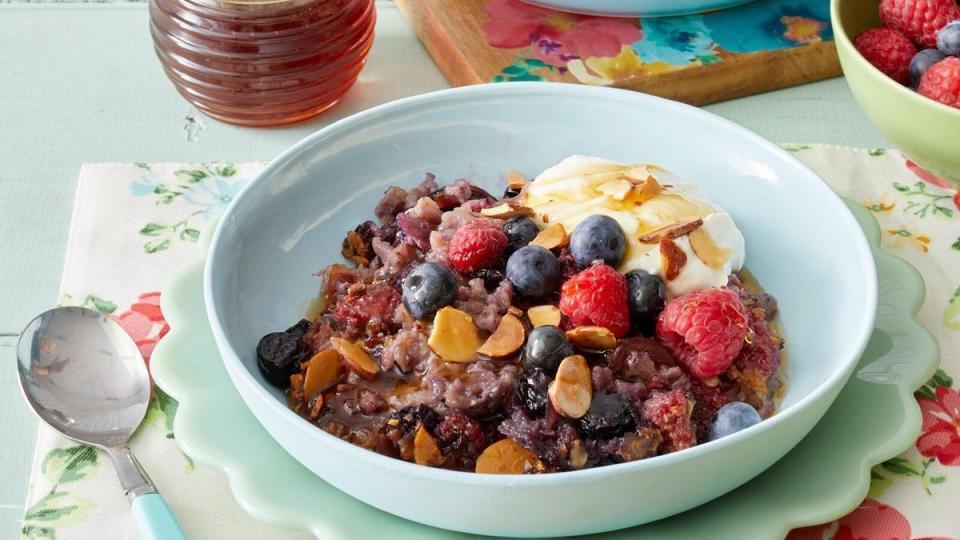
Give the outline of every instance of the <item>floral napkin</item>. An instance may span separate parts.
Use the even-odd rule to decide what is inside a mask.
[[[874,468],[869,496],[855,511],[836,522],[791,532],[790,540],[855,539],[960,539],[960,322],[960,192],[891,150],[863,150],[832,146],[784,145],[824,177],[839,194],[863,204],[880,221],[884,247],[915,265],[926,280],[927,294],[920,321],[938,337],[942,349],[941,370],[915,394],[923,413],[922,433],[910,450]],[[81,170],[61,291],[61,304],[82,304],[110,315],[132,335],[146,359],[169,329],[159,308],[159,291],[175,273],[198,259],[196,242],[202,231],[264,164],[260,163],[154,164],[88,164]],[[136,538],[129,508],[109,463],[95,452],[65,440],[43,425],[38,436],[22,533],[28,539],[65,539]],[[191,538],[307,538],[308,534],[267,526],[246,515],[232,498],[224,475],[193,463],[176,445],[171,427],[178,403],[157,389],[148,410],[146,422],[131,444]]]

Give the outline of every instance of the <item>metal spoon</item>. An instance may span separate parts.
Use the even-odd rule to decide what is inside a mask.
[[[19,380],[26,400],[42,420],[69,439],[100,449],[113,460],[121,484],[131,504],[140,535],[146,540],[178,540],[184,536],[173,514],[127,446],[127,442],[144,418],[151,393],[150,379],[143,359],[135,343],[116,322],[95,311],[79,307],[62,307],[45,312],[29,323],[20,336],[17,349]]]

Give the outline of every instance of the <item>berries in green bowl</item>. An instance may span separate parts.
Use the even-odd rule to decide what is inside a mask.
[[[952,0],[832,0],[832,21],[837,49],[846,79],[857,102],[881,134],[909,158],[944,179],[960,184],[960,99],[960,73],[960,58],[948,55],[936,62],[931,62],[934,53],[924,53],[926,65],[913,65],[920,93],[910,86],[911,63],[921,64],[921,58],[907,60],[906,44],[896,35],[904,35],[915,45],[917,54],[927,49],[937,48],[937,34],[960,13],[960,7]],[[941,39],[948,48],[953,39],[948,35]],[[862,54],[854,41],[859,41]]]

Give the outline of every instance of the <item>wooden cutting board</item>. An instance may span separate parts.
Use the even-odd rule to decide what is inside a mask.
[[[516,0],[395,0],[450,83],[459,86],[490,82],[544,80],[612,86],[636,90],[699,105],[833,77],[841,74],[829,20],[829,0],[760,0],[738,7],[706,14],[661,18],[618,18],[575,15],[529,5]]]

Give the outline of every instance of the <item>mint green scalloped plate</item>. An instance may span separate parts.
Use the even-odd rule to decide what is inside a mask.
[[[597,536],[606,540],[677,539],[701,538],[724,539],[783,538],[792,528],[830,521],[850,512],[867,494],[871,467],[911,447],[920,430],[921,416],[911,392],[933,375],[940,354],[935,339],[914,319],[926,291],[921,277],[911,265],[879,249],[879,229],[874,219],[858,205],[847,202],[872,243],[879,275],[879,302],[875,330],[855,373],[819,424],[794,450],[760,476],[721,498],[674,517],[639,527]],[[151,368],[157,384],[181,403],[173,427],[182,450],[198,462],[224,471],[241,506],[256,518],[283,527],[308,530],[324,540],[389,538],[394,540],[467,537],[471,536],[424,526],[375,509],[336,490],[290,457],[266,432],[240,399],[221,362],[208,325],[202,298],[202,264],[197,264],[176,278],[162,294],[162,309],[172,330],[152,353]]]

